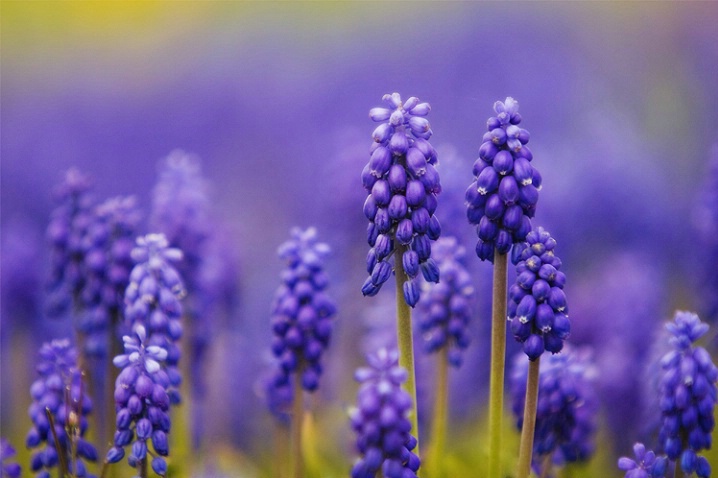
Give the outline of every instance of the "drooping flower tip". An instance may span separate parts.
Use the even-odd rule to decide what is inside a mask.
[[[709,325],[701,321],[697,314],[685,311],[677,311],[672,322],[666,323],[666,328],[673,336],[672,343],[681,348],[686,348],[695,342],[708,331]]]

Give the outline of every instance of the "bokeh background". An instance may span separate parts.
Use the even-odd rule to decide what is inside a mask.
[[[339,307],[335,345],[329,353],[326,379],[315,401],[317,421],[334,439],[317,447],[317,460],[347,470],[354,454],[344,412],[355,398],[351,373],[381,333],[392,335],[391,290],[369,300],[361,297],[366,249],[360,173],[367,160],[373,125],[366,112],[393,90],[432,103],[431,121],[444,188],[438,212],[445,232],[457,235],[470,252],[476,237],[462,216],[463,196],[493,102],[511,95],[519,101],[537,167],[544,177],[536,221],[556,236],[565,269],[575,345],[594,348],[602,426],[598,449],[609,465],[637,439],[650,435],[649,390],[645,377],[654,337],[676,308],[700,311],[710,321],[709,304],[717,293],[704,280],[718,265],[706,249],[715,230],[705,203],[711,157],[717,162],[718,86],[718,3],[644,3],[446,2],[426,3],[72,2],[2,2],[2,6],[1,163],[0,222],[2,237],[2,380],[0,428],[19,447],[30,423],[25,414],[35,352],[42,340],[69,333],[68,322],[49,322],[43,315],[43,287],[48,269],[44,232],[53,206],[51,191],[71,166],[92,175],[97,196],[136,195],[148,218],[160,160],[178,148],[198,156],[211,189],[212,210],[237,272],[236,300],[211,348],[211,413],[206,428],[207,437],[255,476],[272,449],[260,383],[269,360],[269,307],[282,265],[274,254],[292,226],[315,226],[334,251],[328,266]],[[468,254],[478,293],[472,347],[466,365],[452,377],[453,419],[474,425],[481,419],[486,393],[490,268]],[[419,395],[431,396],[430,381]]]

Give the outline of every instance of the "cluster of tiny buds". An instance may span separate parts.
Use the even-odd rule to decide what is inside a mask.
[[[540,174],[530,163],[533,158],[532,153],[526,145],[529,140],[529,133],[518,126],[521,121],[521,116],[518,112],[518,102],[509,96],[504,102],[497,101],[493,106],[497,116],[489,118],[478,158],[474,164],[473,169],[475,179],[466,191],[467,215],[469,222],[477,226],[478,242],[476,248],[477,255],[482,260],[493,261],[495,251],[501,254],[507,254],[514,243],[522,242],[531,228],[530,219],[534,215],[542,180]]]
[[[618,461],[618,468],[626,472],[625,478],[665,478],[668,467],[668,461],[666,457],[659,457],[651,450],[647,450],[644,444],[640,443],[636,443],[633,448],[635,459],[627,457],[621,457]]]
[[[362,173],[363,185],[368,194],[364,207],[364,213],[370,223],[367,232],[368,243],[371,247],[366,259],[368,276],[362,287],[362,293],[366,296],[374,296],[391,276],[393,270],[390,260],[394,255],[394,261],[401,260],[406,277],[402,286],[406,303],[414,308],[420,296],[418,281],[419,270],[427,281],[438,282],[439,274],[438,268],[431,258],[431,240],[436,240],[441,234],[441,225],[434,215],[437,205],[437,196],[441,191],[439,175],[434,166],[437,162],[436,151],[428,141],[432,132],[425,117],[430,111],[429,103],[420,103],[417,97],[412,97],[403,102],[398,92],[382,97],[389,107],[373,108],[370,112],[371,120],[382,123],[373,133],[374,142],[370,150],[371,156]],[[395,250],[402,250],[401,258],[395,255]],[[397,249],[397,243],[402,245]]]
[[[554,353],[560,352],[570,332],[570,323],[568,317],[568,308],[563,290],[566,278],[564,273],[560,271],[561,262],[554,252],[556,241],[543,228],[539,227],[527,234],[525,243],[517,244],[512,253],[512,260],[516,266],[516,282],[509,289],[508,317],[511,323],[511,330],[517,340],[523,344],[523,350],[532,361],[541,356],[545,350]]]
[[[19,464],[10,462],[10,460],[15,456],[16,452],[6,439],[0,437],[0,476],[10,478],[19,478],[21,474],[21,468]]]

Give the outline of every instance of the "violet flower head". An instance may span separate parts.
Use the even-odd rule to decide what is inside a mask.
[[[497,116],[488,118],[487,127],[479,153],[479,158],[474,162],[473,171],[475,179],[466,191],[467,215],[469,222],[477,226],[478,241],[476,251],[479,258],[493,262],[495,250],[502,254],[508,253],[513,244],[522,242],[531,228],[530,220],[534,215],[542,180],[538,171],[531,166],[532,153],[526,145],[529,140],[529,132],[518,126],[522,119],[518,111],[519,103],[509,96],[504,102],[497,101],[493,106]]]
[[[543,463],[543,457],[552,455],[554,463],[559,464],[570,462],[588,461],[595,449],[594,439],[598,404],[593,385],[594,369],[586,351],[566,348],[561,354],[552,355],[541,361],[533,454],[534,462],[539,465]],[[528,363],[520,353],[515,357],[511,375],[512,409],[518,429],[522,429],[528,367]]]
[[[626,473],[624,478],[665,478],[668,466],[668,461],[666,457],[662,456],[657,456],[653,451],[649,450],[641,443],[636,443],[633,448],[635,459],[627,457],[621,457],[618,461],[618,468]]]
[[[509,301],[507,310],[512,332],[517,341],[522,342],[524,351],[532,362],[545,352],[559,353],[570,332],[570,323],[568,317],[568,308],[563,290],[565,283],[565,274],[560,271],[561,261],[554,253],[556,242],[543,228],[539,227],[526,235],[526,242],[517,244],[513,251],[512,260],[516,266],[517,277],[515,282],[508,291]]]
[[[82,241],[83,259],[86,281],[81,293],[81,300],[83,307],[79,323],[80,331],[86,335],[84,352],[90,356],[103,357],[107,352],[107,329],[115,326],[122,321],[123,296],[129,282],[129,277],[133,264],[131,253],[140,216],[135,197],[115,197],[97,206]]]
[[[169,414],[170,398],[168,391],[171,381],[165,367],[169,354],[162,346],[150,345],[145,327],[137,323],[133,329],[133,335],[123,337],[125,353],[114,358],[113,363],[122,369],[116,381],[114,394],[116,414],[116,430],[113,440],[113,446],[106,455],[106,462],[111,463],[119,462],[125,455],[125,448],[131,444],[131,451],[128,460],[129,465],[136,468],[142,460],[147,460],[149,455],[153,456],[151,466],[156,475],[165,476],[167,469],[167,464],[164,458],[169,454],[168,439],[171,423]],[[154,453],[149,450],[148,441],[151,442]]]
[[[436,241],[433,250],[433,255],[438,265],[442,280],[438,284],[423,283],[422,294],[418,304],[418,310],[426,351],[432,353],[444,347],[448,348],[449,363],[458,368],[462,362],[462,351],[468,347],[470,341],[467,328],[471,315],[471,306],[475,293],[471,278],[463,262],[466,255],[465,247],[459,245],[455,237],[442,237]]]
[[[409,306],[415,307],[420,295],[418,276],[420,271],[428,282],[439,282],[439,270],[431,256],[431,241],[440,238],[441,225],[434,214],[437,206],[437,196],[441,191],[440,179],[435,167],[437,160],[436,152],[428,140],[433,135],[426,117],[431,109],[428,103],[420,103],[417,97],[411,97],[403,103],[398,93],[384,95],[383,99],[388,106],[370,109],[371,120],[382,123],[373,131],[374,142],[370,150],[371,158],[362,173],[362,181],[368,195],[364,205],[364,212],[370,223],[367,230],[368,242],[371,247],[367,256],[367,271],[369,275],[362,287],[362,293],[366,296],[374,296],[391,276],[393,268],[390,259],[401,260],[406,276],[403,285],[404,299]],[[407,248],[402,257],[394,257],[396,240]]]
[[[316,228],[311,227],[305,230],[293,228],[291,232],[291,238],[279,247],[278,254],[287,264],[281,275],[282,283],[276,291],[272,307],[271,320],[274,337],[272,343],[272,352],[279,362],[279,368],[275,377],[275,387],[280,388],[288,384],[292,373],[301,373],[302,388],[311,392],[317,389],[322,370],[321,359],[330,342],[333,325],[331,320],[336,311],[335,302],[324,292],[329,282],[324,269],[324,258],[331,252],[328,245],[318,241]]]
[[[385,478],[415,478],[421,462],[413,450],[418,442],[411,434],[411,425],[408,415],[411,410],[411,399],[408,393],[401,389],[401,385],[407,378],[407,372],[398,365],[398,352],[394,350],[380,349],[377,353],[366,356],[369,366],[357,369],[355,379],[361,383],[357,400],[357,407],[350,410],[350,419],[353,430],[358,434],[357,447],[361,455],[352,468],[351,478],[374,478],[380,470]]]
[[[53,210],[46,234],[51,250],[50,259],[51,267],[48,300],[48,315],[61,316],[68,312],[73,302],[77,302],[85,282],[85,275],[83,269],[84,251],[82,245],[83,238],[92,220],[92,199],[90,195],[91,182],[89,177],[75,169],[70,169],[65,175],[64,181],[54,191],[57,208]]]
[[[0,477],[13,478],[19,478],[21,474],[21,468],[19,464],[9,461],[15,456],[16,452],[6,439],[0,437]]]
[[[662,414],[662,424],[658,439],[669,459],[680,460],[680,465],[685,474],[704,472],[707,464],[704,458],[696,454],[702,450],[710,449],[712,442],[712,433],[715,423],[713,414],[716,402],[718,371],[709,354],[703,347],[694,346],[694,342],[708,330],[708,325],[700,321],[698,316],[690,312],[678,311],[673,320],[666,325],[666,329],[672,334],[670,341],[672,348],[660,361],[663,372],[660,386],[659,401]]]
[[[179,249],[169,247],[167,240],[162,234],[150,234],[137,238],[137,246],[132,250],[131,255],[136,264],[130,274],[130,282],[125,293],[125,319],[131,326],[140,325],[146,329],[148,337],[148,345],[160,346],[167,351],[166,367],[170,385],[168,391],[172,403],[177,405],[181,400],[179,386],[182,380],[178,366],[181,353],[178,344],[183,332],[181,323],[182,307],[180,300],[185,293],[182,281],[173,263],[180,261],[183,256]]]
[[[81,370],[77,367],[77,351],[66,338],[43,344],[39,352],[41,360],[37,367],[40,378],[33,382],[30,391],[33,401],[28,410],[33,425],[26,438],[26,447],[34,449],[29,467],[41,478],[49,477],[49,471],[57,465],[61,459],[71,467],[75,476],[82,477],[89,476],[83,460],[97,461],[97,452],[91,443],[83,439],[88,427],[87,415],[92,411],[92,402],[86,392],[87,388],[83,383]],[[56,449],[55,435],[58,440],[61,449]],[[76,450],[77,460],[72,452]],[[48,412],[53,419],[48,418]]]

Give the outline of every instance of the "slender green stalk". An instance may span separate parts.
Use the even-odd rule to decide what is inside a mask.
[[[448,347],[444,346],[439,353],[435,388],[436,392],[432,421],[431,446],[431,453],[429,463],[431,467],[431,474],[432,478],[444,478],[445,472],[443,457],[446,444],[446,440],[448,424],[448,373],[449,369],[448,356]]]
[[[274,428],[274,449],[277,456],[286,456],[287,453],[290,453],[289,436],[289,428],[282,424],[276,421]],[[276,459],[278,460],[273,460],[273,474],[278,478],[287,478],[286,460]]]
[[[108,469],[110,464],[109,462],[105,460],[103,463],[101,470],[100,478],[106,478]]]
[[[301,367],[299,367],[296,372],[294,388],[292,424],[291,450],[292,472],[292,478],[302,478],[304,474],[303,458],[302,453],[302,425],[304,413],[303,392],[301,381]]]
[[[148,461],[146,455],[145,458],[144,458],[140,460],[138,468],[139,472],[139,478],[147,478],[148,476]]]
[[[499,254],[496,250],[494,258],[492,303],[491,354],[489,420],[489,432],[490,436],[489,449],[489,473],[488,478],[502,478],[500,457],[501,453],[503,402],[506,335],[507,280],[507,254]]]
[[[542,472],[540,478],[548,478],[552,468],[552,454],[548,454],[544,459]]]
[[[394,254],[395,256],[396,297],[397,303],[397,331],[399,354],[399,365],[408,371],[408,378],[405,384],[405,389],[412,398],[413,410],[410,417],[412,428],[411,432],[417,440],[417,445],[414,451],[419,457],[419,437],[418,412],[416,394],[415,375],[411,313],[411,309],[406,303],[403,296],[403,283],[407,278],[403,266],[402,257],[407,248],[403,245],[397,244]]]
[[[529,476],[533,447],[539,386],[540,355],[535,361],[530,361],[528,371],[524,412],[523,423],[520,443],[518,469],[517,478],[526,478]]]
[[[69,475],[69,470],[68,465],[66,459],[66,452],[65,448],[61,446],[60,442],[55,429],[55,422],[54,418],[50,409],[46,407],[45,410],[46,416],[48,420],[51,433],[54,439],[55,449],[57,452],[60,466],[59,473],[60,478],[62,478],[67,475]]]

